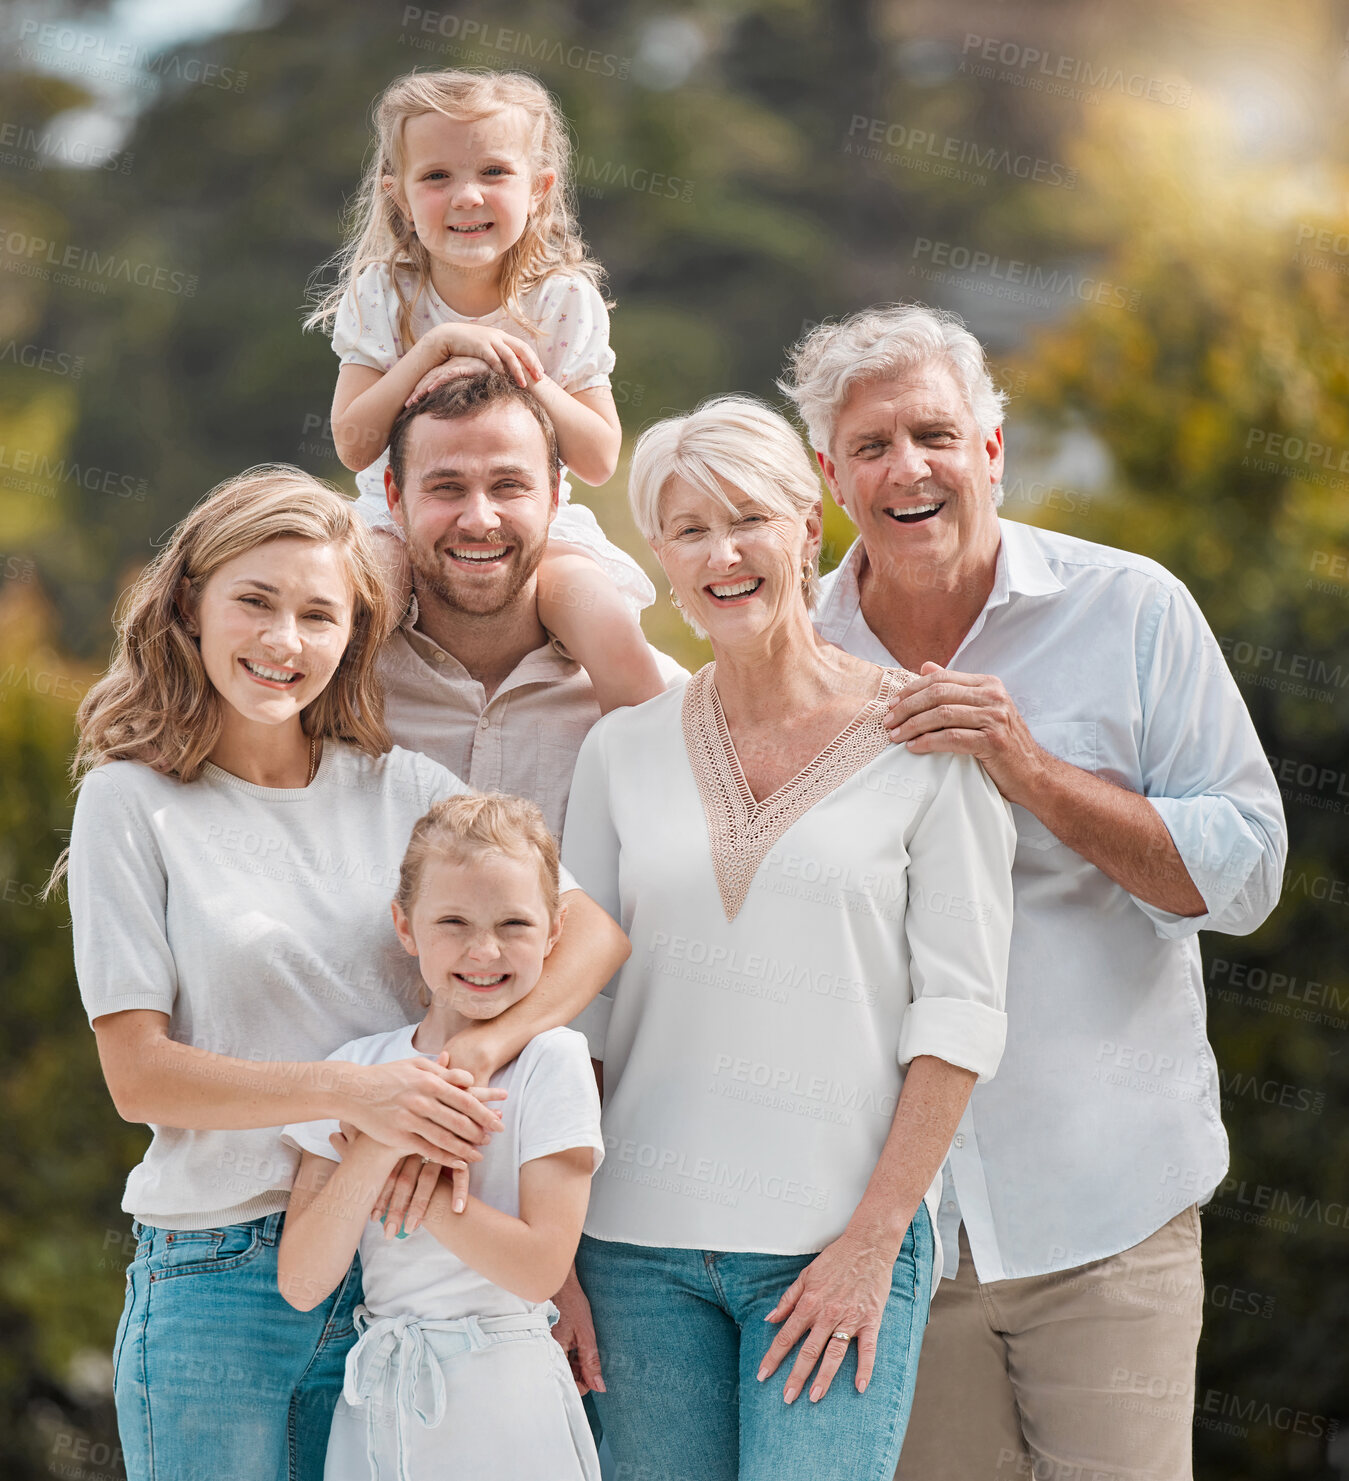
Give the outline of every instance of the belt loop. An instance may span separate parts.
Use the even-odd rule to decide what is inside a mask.
[[[477,1316],[471,1315],[463,1318],[464,1330],[469,1342],[470,1351],[476,1351],[481,1350],[490,1345],[490,1339],[484,1331]]]

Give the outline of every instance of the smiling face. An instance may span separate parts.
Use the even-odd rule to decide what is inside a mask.
[[[532,208],[546,193],[555,178],[550,170],[534,175],[530,159],[530,134],[527,116],[517,107],[508,107],[479,120],[456,120],[433,111],[420,114],[405,122],[402,139],[403,169],[399,180],[385,179],[401,210],[413,220],[416,234],[432,258],[457,271],[490,268],[523,235]]]
[[[831,491],[856,524],[869,555],[921,567],[948,567],[964,557],[980,558],[997,548],[999,535],[992,492],[1002,476],[1003,456],[1001,429],[986,437],[981,431],[950,368],[936,361],[897,376],[865,381],[854,387],[837,420],[829,453],[819,459]]]
[[[795,516],[767,509],[742,491],[725,485],[735,512],[704,491],[675,476],[666,487],[660,501],[661,539],[652,545],[687,618],[703,630],[714,644],[737,644],[755,640],[790,621],[808,619],[803,596],[802,567],[818,554],[822,527],[819,505],[807,515]]]
[[[269,541],[218,566],[195,599],[185,586],[179,597],[186,619],[199,635],[201,656],[208,678],[230,710],[245,721],[273,726],[291,721],[326,688],[341,661],[351,635],[353,596],[344,553],[336,544],[286,536]]]
[[[405,949],[418,958],[422,977],[437,1008],[478,1020],[494,1018],[525,996],[537,984],[546,957],[561,934],[565,905],[550,922],[537,857],[476,849],[461,858],[436,856],[426,860],[409,913],[393,902],[394,926]]]
[[[488,615],[502,611],[525,593],[545,549],[549,524],[556,507],[556,489],[550,488],[547,446],[539,424],[525,407],[503,401],[470,416],[446,420],[426,415],[417,417],[409,427],[403,455],[403,489],[397,490],[392,512],[406,532],[418,599],[428,594],[458,612]]]

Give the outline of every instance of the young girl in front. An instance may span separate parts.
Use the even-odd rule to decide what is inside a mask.
[[[358,200],[351,239],[339,258],[338,280],[309,317],[305,327],[333,325],[333,347],[341,361],[331,416],[335,446],[344,464],[358,473],[359,509],[371,525],[391,532],[378,541],[390,570],[408,590],[405,552],[388,513],[384,479],[389,434],[400,409],[446,379],[495,369],[536,395],[555,425],[563,462],[583,482],[600,485],[614,474],[622,434],[608,379],[614,364],[599,265],[587,256],[569,206],[569,143],[564,121],[549,93],[528,74],[453,70],[407,75],[388,86],[375,108],[377,145]],[[565,475],[538,586],[540,619],[587,671],[603,711],[660,693],[664,686],[641,632],[637,615],[656,595],[637,562],[607,539],[589,508],[570,503]]]
[[[441,1180],[420,1226],[395,1238],[370,1216],[400,1155],[357,1129],[329,1121],[287,1125],[282,1136],[302,1151],[278,1255],[278,1285],[287,1302],[302,1311],[320,1303],[343,1277],[360,1248],[365,1300],[354,1315],[359,1337],[347,1357],[344,1393],[333,1416],[324,1481],[427,1481],[450,1473],[516,1481],[599,1481],[598,1461],[566,1357],[549,1332],[557,1313],[548,1300],[568,1275],[584,1219],[592,1172],[603,1157],[599,1099],[584,1035],[554,1027],[531,1040],[517,1058],[490,1077],[503,1123],[472,1168],[468,1187]],[[500,794],[465,794],[442,799],[415,825],[401,869],[393,916],[398,939],[419,964],[429,1008],[420,1024],[350,1041],[328,1057],[368,1066],[420,1056],[439,1061],[445,1041],[467,1024],[497,1016],[531,992],[562,927],[556,843],[534,803]]]

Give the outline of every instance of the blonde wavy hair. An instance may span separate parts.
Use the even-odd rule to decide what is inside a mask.
[[[564,270],[602,288],[603,268],[589,256],[577,226],[570,169],[571,143],[563,116],[551,94],[530,74],[479,68],[409,73],[389,84],[372,110],[376,144],[348,217],[347,244],[319,272],[311,310],[304,322],[305,330],[328,326],[366,268],[377,263],[386,267],[399,304],[399,333],[405,348],[413,345],[412,312],[431,282],[431,261],[412,224],[385,186],[385,180],[401,180],[405,166],[403,135],[408,120],[435,111],[455,121],[476,121],[513,106],[522,110],[529,125],[529,155],[534,176],[551,169],[555,181],[531,213],[522,236],[505,254],[501,279],[502,306],[523,326],[534,327],[521,308],[520,298],[549,275]],[[415,286],[409,297],[402,279],[410,275]]]
[[[167,544],[148,565],[125,596],[110,667],[88,692],[76,713],[79,739],[72,767],[73,778],[111,760],[135,760],[187,783],[196,779],[218,739],[222,723],[220,699],[205,670],[197,641],[190,635],[178,599],[184,579],[197,597],[213,573],[227,562],[273,540],[293,536],[340,547],[354,596],[350,642],[328,686],[300,713],[303,730],[309,736],[346,741],[373,756],[391,749],[375,665],[382,635],[392,628],[393,600],[379,568],[370,535],[345,495],[294,466],[278,464],[254,467],[216,486],[175,528]]]

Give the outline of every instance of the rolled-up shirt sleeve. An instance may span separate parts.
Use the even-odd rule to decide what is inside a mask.
[[[562,843],[562,860],[579,887],[621,924],[619,884],[620,844],[612,818],[606,761],[603,744],[604,720],[591,728],[579,751],[571,783]],[[611,981],[569,1026],[587,1036],[591,1057],[602,1061],[615,981]]]
[[[909,950],[912,999],[901,1029],[898,1055],[901,1065],[920,1055],[930,1055],[975,1072],[981,1082],[991,1078],[1000,1062],[1006,1038],[1005,995],[1012,922],[1012,864],[1017,839],[1010,809],[981,765],[971,757],[952,755],[929,805],[919,819],[909,842],[908,897],[904,926]]]
[[[1280,793],[1243,699],[1207,623],[1188,592],[1179,587],[1162,593],[1152,648],[1140,673],[1143,733],[1140,751],[1144,794],[1161,817],[1207,909],[1201,916],[1180,916],[1133,897],[1163,939],[1179,939],[1204,929],[1242,936],[1256,930],[1278,903],[1287,851],[1287,835]]]

